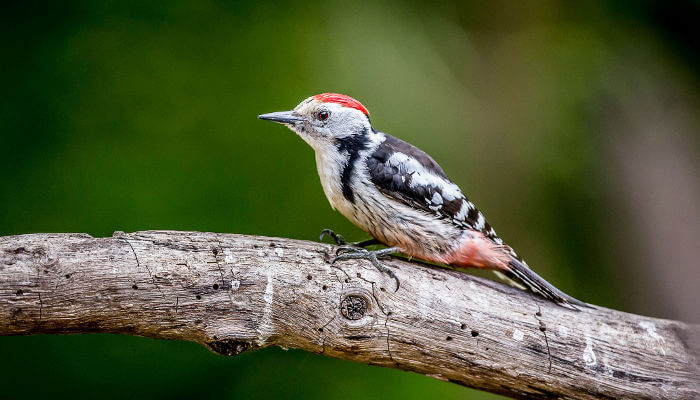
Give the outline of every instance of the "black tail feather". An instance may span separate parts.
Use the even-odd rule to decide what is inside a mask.
[[[591,308],[593,307],[564,293],[549,283],[537,274],[521,261],[512,256],[507,269],[500,271],[510,278],[515,280],[521,283],[533,292],[539,294],[545,298],[565,307],[577,310],[576,306]]]

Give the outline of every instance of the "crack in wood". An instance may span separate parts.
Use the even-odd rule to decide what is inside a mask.
[[[552,358],[548,341],[548,339],[546,331],[546,326],[545,324],[540,318],[542,315],[540,306],[538,304],[538,310],[534,315],[539,324],[539,330],[543,333],[545,340],[549,362],[548,373],[551,373],[552,365]]]
[[[226,285],[223,271],[219,261],[219,254],[223,254],[223,250],[219,241],[218,246],[212,250],[218,270],[220,275],[221,281],[221,288],[226,291],[228,297],[231,304],[232,309],[235,309],[235,305],[233,301],[230,289],[225,289]],[[232,275],[232,280],[234,277],[233,272],[231,269]]]
[[[38,297],[40,305],[40,310],[39,321],[41,322],[43,315],[43,302],[41,297],[41,293],[42,292],[38,291]]]
[[[161,294],[163,298],[165,300],[165,296],[163,292],[156,282],[155,279],[152,274],[148,265],[144,265],[151,279],[153,284],[156,288]],[[140,268],[140,263],[136,252],[134,248],[130,242],[126,237],[120,237],[120,239],[122,239],[128,244],[131,249],[134,256],[137,264],[137,268]]]
[[[384,305],[380,301],[376,293],[376,281],[372,281],[365,278],[360,274],[358,272],[357,278],[371,285],[371,293],[377,305],[377,307],[380,311],[385,317],[384,326],[386,330],[386,349],[390,359],[398,366],[399,362],[394,359],[390,347],[390,331],[388,327],[388,323],[392,312],[385,309]],[[331,266],[338,269],[343,272],[346,276],[348,280],[352,279],[349,274],[340,267],[332,265]]]
[[[322,344],[322,349],[320,353],[318,354],[324,354],[325,352],[325,343],[326,335],[325,328],[332,322],[336,319],[337,315],[335,313],[334,316],[325,324],[320,328],[319,327],[319,332],[321,336]]]

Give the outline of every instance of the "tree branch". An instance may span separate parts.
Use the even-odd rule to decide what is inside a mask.
[[[699,398],[700,326],[673,321],[648,318],[602,308],[571,311],[509,287],[462,273],[394,259],[385,262],[395,269],[403,285],[394,293],[394,281],[363,261],[328,264],[334,249],[331,245],[287,239],[193,232],[150,232],[118,233],[109,238],[94,238],[84,234],[40,234],[0,237],[0,335],[13,335],[109,332],[198,342],[218,353],[229,355],[271,345],[298,348],[333,357],[411,371],[483,390],[519,398]]]

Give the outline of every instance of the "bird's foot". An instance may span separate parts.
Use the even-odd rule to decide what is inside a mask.
[[[335,241],[335,244],[339,246],[349,246],[363,248],[370,245],[382,244],[378,240],[374,239],[370,239],[362,241],[348,243],[341,234],[336,234],[333,230],[329,229],[323,229],[320,234],[319,241],[323,241],[324,236],[328,236]]]
[[[392,247],[379,250],[372,251],[348,245],[343,245],[337,249],[336,253],[339,254],[330,262],[333,264],[338,261],[354,259],[364,259],[370,261],[375,268],[381,272],[387,274],[396,281],[396,290],[397,292],[400,286],[400,281],[394,272],[389,268],[379,262],[379,258],[386,257],[397,251],[397,248]]]

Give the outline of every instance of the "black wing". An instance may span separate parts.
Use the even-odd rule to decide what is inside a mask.
[[[371,155],[367,160],[367,167],[371,181],[385,195],[415,209],[419,209],[450,221],[460,227],[479,231],[498,244],[503,245],[503,241],[499,238],[480,212],[475,207],[461,192],[459,188],[447,178],[440,166],[428,155],[420,149],[387,134],[387,139]],[[590,306],[563,293],[547,282],[528,267],[526,263],[508,246],[504,246],[511,254],[511,259],[506,270],[500,271],[510,278],[520,282],[532,291],[559,304],[577,309],[575,306]]]
[[[412,145],[385,133],[387,139],[371,154],[366,163],[370,178],[374,185],[385,195],[409,206],[435,215],[440,218],[446,219],[458,226],[483,232],[487,236],[497,240],[496,234],[480,212],[476,208],[462,193],[458,186],[449,180],[440,166],[429,155]]]

